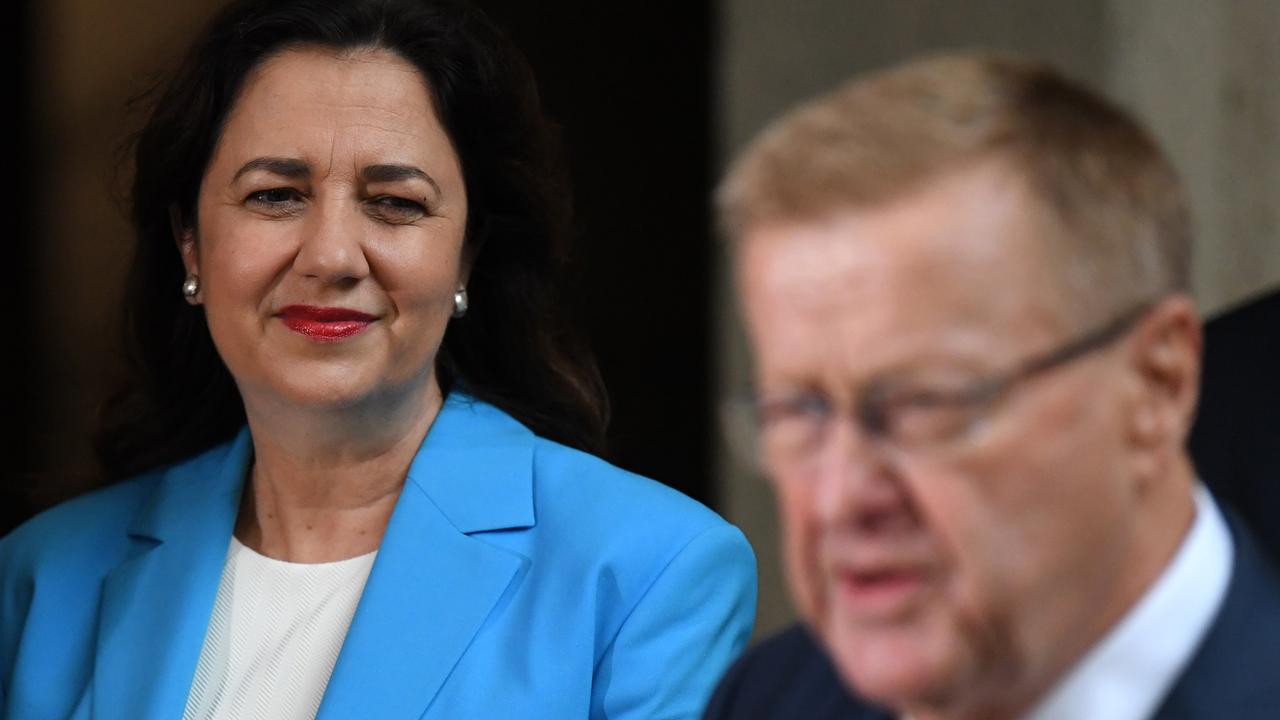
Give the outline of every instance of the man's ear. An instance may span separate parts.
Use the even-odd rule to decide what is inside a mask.
[[[1199,392],[1202,344],[1202,325],[1191,298],[1184,294],[1178,294],[1161,301],[1152,308],[1136,328],[1132,340],[1132,365],[1137,381],[1138,391],[1131,418],[1131,437],[1139,447],[1148,449],[1181,448],[1185,443],[1193,420]]]

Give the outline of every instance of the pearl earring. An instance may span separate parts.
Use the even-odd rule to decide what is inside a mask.
[[[188,274],[182,284],[181,288],[183,296],[187,298],[194,298],[199,291],[200,287],[198,277],[194,274]]]
[[[468,295],[465,287],[455,290],[453,301],[453,310],[452,317],[456,318],[460,318],[464,316],[468,309]]]

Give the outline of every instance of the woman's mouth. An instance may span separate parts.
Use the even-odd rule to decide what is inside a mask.
[[[277,317],[292,331],[318,342],[337,342],[357,335],[365,330],[378,317],[362,312],[346,308],[291,305],[283,308],[277,313]]]

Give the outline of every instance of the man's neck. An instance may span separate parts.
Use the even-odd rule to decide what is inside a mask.
[[[945,707],[910,707],[901,717],[913,720],[1017,720],[1036,717],[1035,713],[1091,652],[1115,630],[1163,577],[1188,538],[1197,514],[1195,491],[1198,485],[1189,459],[1181,456],[1158,485],[1144,489],[1141,511],[1127,553],[1114,575],[1115,583],[1100,602],[1080,609],[1080,622],[1067,629],[1068,635],[1054,647],[1061,655],[1042,666],[1040,671],[995,684],[986,692],[973,692],[973,687],[966,690],[963,705],[949,704]]]
[[[1028,720],[1067,720],[1080,717],[1146,718],[1152,714],[1191,658],[1219,612],[1229,584],[1234,553],[1230,530],[1207,490],[1198,486],[1195,490],[1195,516],[1193,524],[1161,574],[1123,618],[1071,670],[1027,716]]]

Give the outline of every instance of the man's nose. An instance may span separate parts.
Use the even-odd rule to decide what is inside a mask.
[[[834,418],[828,428],[816,468],[817,491],[813,494],[814,514],[825,523],[843,525],[855,524],[862,530],[875,532],[890,531],[911,523],[911,509],[899,471],[886,449],[863,430],[852,417]]]
[[[369,267],[365,251],[365,237],[367,219],[361,212],[358,201],[333,199],[317,201],[304,220],[298,251],[293,264],[294,270],[302,275],[329,283],[337,283],[358,280],[368,275]]]

